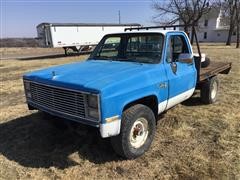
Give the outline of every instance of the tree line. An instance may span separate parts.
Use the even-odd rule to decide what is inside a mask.
[[[226,40],[226,45],[231,45],[231,40],[234,32],[236,31],[237,41],[236,48],[239,48],[240,30],[240,0],[168,0],[164,1],[154,1],[152,7],[158,14],[152,18],[156,23],[160,23],[166,25],[173,24],[177,22],[181,22],[184,26],[184,30],[186,33],[191,35],[190,39],[192,44],[194,39],[194,26],[196,27],[203,16],[208,14],[211,10],[216,9],[224,11],[226,15],[225,19],[226,19],[229,27],[228,32],[228,36]],[[190,30],[193,33],[189,33]]]

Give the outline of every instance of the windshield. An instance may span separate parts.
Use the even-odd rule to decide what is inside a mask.
[[[89,59],[100,60],[123,61],[127,61],[143,63],[157,63],[160,61],[162,53],[163,39],[163,35],[162,35],[158,33],[131,33],[127,34],[122,34],[108,35],[104,37],[95,49],[91,55]]]

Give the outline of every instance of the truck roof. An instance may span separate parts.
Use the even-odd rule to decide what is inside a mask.
[[[141,29],[137,30],[130,30],[132,31],[128,30],[124,32],[112,33],[109,34],[115,34],[130,33],[160,33],[164,35],[166,35],[166,33],[171,32],[182,32],[184,31],[176,30],[163,30],[159,29],[149,30],[144,29]]]
[[[122,24],[112,23],[51,23],[46,22],[42,23],[41,22],[38,26],[37,24],[37,28],[41,26],[93,26],[91,27],[100,26],[127,26],[125,27],[134,26],[138,26],[140,27],[141,25],[137,23],[126,23]]]

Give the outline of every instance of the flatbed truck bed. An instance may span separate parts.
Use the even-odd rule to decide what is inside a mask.
[[[206,68],[201,68],[200,71],[199,79],[200,81],[204,81],[204,80],[209,78],[210,77],[214,76],[218,74],[228,74],[231,68],[231,63],[221,62],[214,62],[212,61],[209,66],[205,67]]]
[[[199,58],[195,58],[195,64],[197,71],[198,76],[197,78],[197,82],[200,83],[212,77],[217,75],[218,74],[228,74],[231,69],[231,67],[232,63],[226,62],[221,62],[211,61],[209,65],[206,67],[201,67],[201,60],[200,62]]]

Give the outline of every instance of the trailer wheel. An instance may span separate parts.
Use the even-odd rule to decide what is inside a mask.
[[[69,48],[65,47],[63,47],[65,56],[68,56],[68,52]]]
[[[154,137],[156,126],[155,118],[154,114],[151,109],[144,105],[138,104],[131,107],[124,111],[122,118],[121,131],[119,135],[117,136],[111,137],[111,141],[113,148],[117,154],[125,158],[130,159],[136,158],[140,156],[146,152],[149,148],[151,144]]]
[[[200,94],[201,92],[201,98],[202,102],[206,103],[207,104],[211,104],[216,102],[218,94],[219,85],[219,81],[217,77],[218,76],[213,76],[215,77],[212,77],[209,81],[205,82],[202,84]]]
[[[204,68],[208,66],[209,66],[210,62],[210,58],[206,57],[205,60],[206,61],[201,62],[201,67]]]

